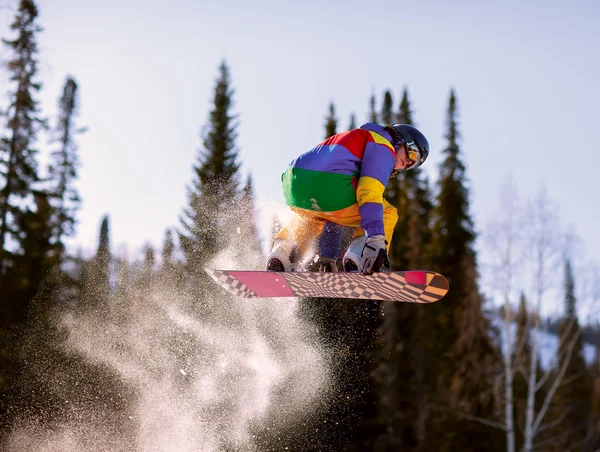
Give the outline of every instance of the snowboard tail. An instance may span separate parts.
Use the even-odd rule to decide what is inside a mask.
[[[229,292],[239,297],[248,298],[291,297],[336,298],[379,300],[428,304],[438,301],[449,291],[448,281],[443,275],[429,271],[410,271],[384,272],[367,275],[361,273],[307,272],[240,271],[218,270],[206,269],[207,273],[221,286]]]

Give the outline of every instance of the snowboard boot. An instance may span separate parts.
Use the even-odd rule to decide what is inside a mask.
[[[364,247],[366,243],[366,235],[362,235],[354,238],[350,244],[343,258],[343,268],[345,272],[353,272],[360,271],[361,267],[361,262],[362,252]]]
[[[267,271],[288,272],[296,271],[300,258],[300,253],[296,244],[290,240],[286,239],[275,239],[273,243],[273,248],[267,259]]]

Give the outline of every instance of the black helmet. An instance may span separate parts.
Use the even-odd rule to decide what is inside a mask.
[[[425,136],[415,127],[407,124],[393,124],[385,127],[392,137],[392,145],[395,147],[400,144],[405,143],[408,153],[413,150],[417,156],[416,163],[408,169],[417,168],[423,164],[429,155],[429,143]]]

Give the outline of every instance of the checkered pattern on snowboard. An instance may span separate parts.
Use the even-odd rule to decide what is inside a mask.
[[[290,296],[290,292],[297,297],[332,298],[344,298],[382,300],[417,303],[431,303],[440,300],[448,292],[448,282],[442,275],[432,272],[424,271],[404,272],[378,273],[368,276],[358,273],[330,273],[308,272],[289,273],[269,272],[285,279],[288,289],[284,291],[285,295],[271,295],[274,296]],[[239,297],[250,298],[257,298],[259,293],[265,289],[264,284],[269,281],[248,279],[248,274],[259,274],[264,273],[259,271],[237,271],[211,270],[207,271],[217,283],[231,293]],[[250,287],[241,282],[236,278],[236,274],[245,274],[245,280]],[[277,288],[281,287],[281,282],[277,282]]]
[[[299,297],[340,298],[383,300],[417,303],[431,303],[439,300],[447,293],[448,287],[447,280],[441,275],[430,272],[425,272],[425,284],[407,283],[405,276],[406,272],[394,272],[390,273],[377,273],[371,276],[365,276],[359,273],[287,273],[283,274],[294,294]]]
[[[219,284],[229,292],[239,297],[248,298],[256,298],[257,294],[251,290],[249,288],[227,272],[211,270],[207,269],[208,274]]]

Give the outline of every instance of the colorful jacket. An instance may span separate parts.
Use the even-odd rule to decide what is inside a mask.
[[[362,227],[368,236],[384,234],[383,217],[383,192],[395,165],[396,153],[391,143],[391,137],[381,125],[367,123],[359,128],[334,135],[292,161],[282,178],[285,201],[289,206],[321,212],[334,212],[341,211],[358,203]]]

